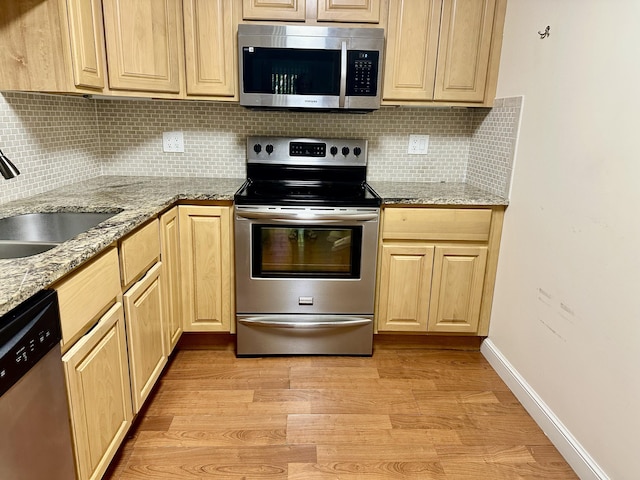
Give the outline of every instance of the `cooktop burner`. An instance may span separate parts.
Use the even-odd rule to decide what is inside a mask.
[[[275,137],[248,137],[247,142],[247,180],[235,196],[235,203],[241,205],[302,205],[379,206],[382,200],[366,182],[367,140],[315,139],[294,139]]]

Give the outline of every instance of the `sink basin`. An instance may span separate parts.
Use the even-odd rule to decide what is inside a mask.
[[[53,213],[36,213],[19,215],[0,219],[0,259],[22,258],[45,252],[108,219],[119,212],[103,213],[81,212],[55,212]]]
[[[55,247],[58,243],[32,243],[10,242],[0,242],[0,259],[7,259],[27,257],[37,254],[42,253]]]
[[[61,212],[53,213],[36,213],[19,215],[0,219],[0,241],[4,240],[22,242],[61,243],[72,238],[81,233],[86,231],[111,217],[117,213]]]

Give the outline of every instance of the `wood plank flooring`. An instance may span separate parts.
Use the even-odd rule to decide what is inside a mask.
[[[341,480],[435,479],[439,480],[568,479],[578,478],[479,352],[395,348],[391,345],[378,345],[373,357],[328,357],[236,358],[231,346],[213,349],[178,350],[104,478],[111,480],[156,479]]]

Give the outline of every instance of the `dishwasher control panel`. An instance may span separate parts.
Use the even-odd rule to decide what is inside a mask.
[[[44,356],[61,340],[61,333],[57,297],[54,291],[42,291],[0,318],[0,397],[17,382]]]

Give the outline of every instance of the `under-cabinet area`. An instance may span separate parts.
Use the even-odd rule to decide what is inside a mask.
[[[260,0],[164,0],[160,1],[140,0],[32,0],[4,3],[0,9],[0,41],[5,47],[0,54],[4,67],[0,73],[0,90],[109,96],[207,100],[239,102],[238,25],[243,23],[335,27],[375,27],[384,31],[386,42],[382,96],[383,105],[449,105],[492,106],[495,96],[506,4],[506,0],[431,0],[420,2],[409,0],[355,0],[335,2],[322,0],[264,2]]]

